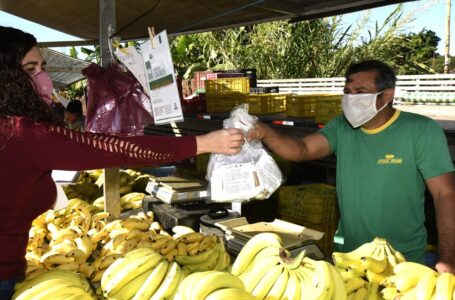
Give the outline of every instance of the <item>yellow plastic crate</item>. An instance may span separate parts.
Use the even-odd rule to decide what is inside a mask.
[[[285,111],[286,103],[286,95],[282,94],[272,94],[267,93],[263,94],[250,94],[247,98],[247,102],[249,106],[249,113],[254,114],[267,114],[281,112]]]
[[[230,112],[234,107],[238,105],[246,102],[246,98],[245,95],[241,94],[219,95],[212,95],[206,94],[206,112]]]
[[[279,189],[278,213],[283,216],[291,217],[302,222],[317,224],[332,222],[336,221],[338,218],[338,213],[336,199],[336,191],[335,187],[325,184],[305,184],[307,185],[283,186]]]
[[[324,124],[326,123],[335,117],[342,114],[342,109],[341,105],[342,95],[326,95],[324,96],[318,96],[316,101],[315,114],[315,120],[317,124]]]
[[[249,78],[243,77],[238,78],[227,78],[212,80],[207,80],[205,83],[205,91],[207,95],[229,95],[235,93],[245,94],[249,94],[250,89]]]
[[[288,95],[286,99],[286,112],[287,116],[293,117],[308,118],[314,118],[315,116],[316,103],[318,95],[311,94],[309,95]]]

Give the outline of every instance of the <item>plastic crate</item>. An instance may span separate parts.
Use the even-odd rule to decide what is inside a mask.
[[[245,76],[241,73],[209,73],[211,74],[207,74],[207,80],[213,80],[225,78],[236,78],[243,77]]]
[[[334,244],[334,236],[338,226],[337,222],[330,222],[319,224],[314,224],[306,222],[301,222],[303,221],[284,215],[280,215],[280,219],[300,225],[315,230],[323,232],[324,236],[319,240],[315,242],[321,249],[327,257],[331,257],[333,252]]]
[[[193,74],[194,81],[192,81],[192,91],[195,92],[204,92],[205,90],[205,82],[207,79],[207,75],[211,73],[213,73],[213,71],[198,71]]]
[[[342,106],[341,108],[342,95],[325,95],[323,96],[318,96],[316,101],[315,114],[315,120],[317,124],[324,124],[326,123],[335,117],[342,114]]]
[[[238,78],[227,78],[212,80],[207,80],[205,84],[206,95],[219,95],[242,94],[248,94],[250,89],[249,83],[249,79],[244,77]]]
[[[317,95],[288,95],[286,99],[286,115],[291,117],[308,118],[314,118],[316,114],[316,107]]]
[[[229,112],[236,106],[240,104],[245,103],[246,100],[245,95],[241,94],[219,95],[206,94],[206,112]]]
[[[247,102],[249,106],[249,113],[254,114],[265,114],[281,112],[285,111],[286,103],[286,95],[282,94],[252,94],[247,97]]]
[[[318,224],[337,221],[338,215],[336,200],[336,191],[335,187],[325,184],[305,184],[307,185],[285,186],[280,187],[279,192],[279,198],[278,213],[281,215],[285,215],[307,223]]]

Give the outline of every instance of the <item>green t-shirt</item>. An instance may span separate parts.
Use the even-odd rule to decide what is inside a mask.
[[[337,194],[340,212],[339,233],[345,238],[341,251],[351,251],[364,243],[372,241],[376,236],[385,238],[410,261],[423,262],[426,248],[426,231],[424,225],[424,202],[425,180],[454,170],[446,139],[442,129],[435,121],[420,115],[404,112],[396,111],[393,117],[379,129],[369,131],[361,128],[353,129],[342,115],[330,121],[320,132],[326,137],[332,150],[337,157]]]

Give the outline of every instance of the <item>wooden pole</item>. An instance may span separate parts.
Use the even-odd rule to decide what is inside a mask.
[[[110,44],[110,35],[116,30],[115,7],[115,0],[99,0],[100,36],[100,48],[101,66],[106,67],[112,62],[112,56]],[[120,216],[120,198],[119,187],[120,177],[118,168],[111,168],[109,169],[104,169],[104,195],[105,199],[104,203],[105,211],[109,212],[111,215],[110,219],[118,219]]]

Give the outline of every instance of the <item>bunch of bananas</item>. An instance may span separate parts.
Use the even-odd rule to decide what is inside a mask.
[[[120,300],[131,299],[137,300],[142,299],[164,299],[173,298],[181,281],[185,278],[185,276],[179,265],[174,262],[170,263],[159,254],[150,248],[138,248],[128,253],[123,257],[114,262],[104,273],[101,280],[101,288],[104,296],[110,299],[116,299]]]
[[[381,299],[380,286],[377,282],[370,282],[366,281],[360,277],[351,277],[345,281],[346,291],[348,299],[365,299],[372,300]]]
[[[120,210],[123,211],[130,209],[137,209],[142,207],[142,201],[145,196],[145,194],[144,193],[134,192],[130,192],[120,197]],[[99,211],[104,211],[105,209],[104,204],[105,200],[104,196],[100,196],[102,197],[97,198],[92,204],[95,209]]]
[[[368,282],[380,284],[386,278],[393,274],[393,269],[397,264],[405,261],[404,257],[400,252],[395,250],[385,239],[377,237],[372,242],[364,244],[349,253],[334,252],[332,255],[335,266],[340,269],[341,274],[345,279],[349,279],[353,277],[365,277],[368,281]]]
[[[241,279],[245,286],[245,290],[250,293],[257,299],[346,299],[347,296],[343,279],[337,269],[326,261],[316,261],[306,257],[304,251],[294,258],[289,257],[287,251],[283,249],[280,237],[273,233],[262,233],[255,236],[246,243],[237,257],[232,267],[231,273]]]
[[[177,237],[175,241],[177,252],[174,260],[182,266],[183,266],[183,270],[187,275],[195,272],[199,272],[213,270],[221,271],[226,269],[230,265],[231,259],[224,246],[224,242],[215,236],[205,236],[201,233],[188,233]]]
[[[241,280],[229,273],[217,271],[207,271],[203,272],[197,272],[190,275],[183,280],[179,286],[176,297],[173,299],[184,300],[232,300],[236,299],[249,300],[257,299],[246,291],[244,285]]]
[[[91,202],[95,199],[96,199],[102,195],[102,190],[99,186],[94,183],[78,183],[65,185],[61,185],[68,199],[77,199],[84,200],[90,202]]]
[[[381,291],[384,299],[415,299],[419,300],[428,299],[452,299],[455,294],[455,276],[449,273],[444,273],[440,274],[432,269],[420,264],[412,262],[404,262],[395,266],[394,271],[394,275],[387,278],[381,284],[385,288]]]
[[[87,300],[95,299],[90,285],[85,278],[73,272],[60,270],[52,270],[39,275],[31,279],[27,279],[15,285],[15,291],[12,299],[23,300],[48,299],[57,300],[62,299]]]

